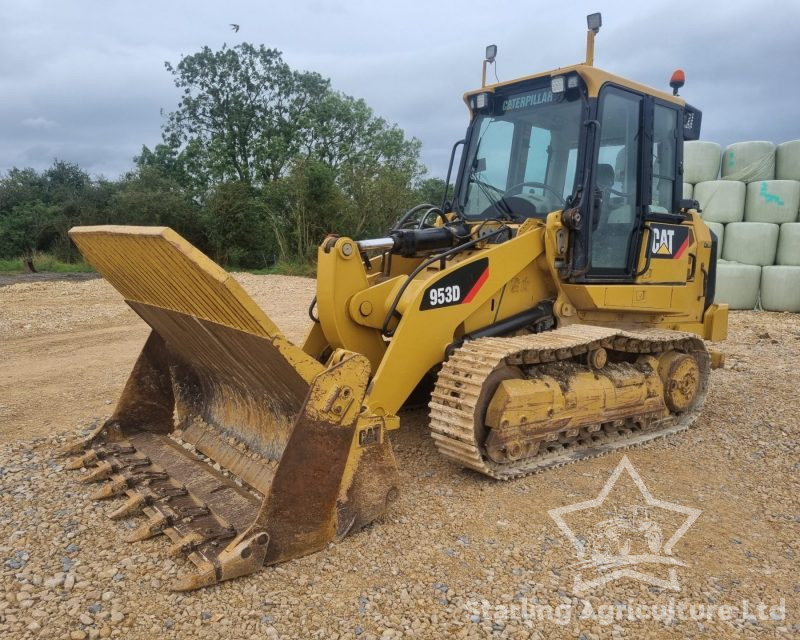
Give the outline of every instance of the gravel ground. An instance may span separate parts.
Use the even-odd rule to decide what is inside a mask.
[[[428,437],[424,410],[403,412],[401,430],[392,436],[402,481],[401,497],[381,520],[323,552],[198,592],[176,595],[165,588],[171,578],[191,568],[186,560],[168,558],[164,538],[128,545],[119,537],[137,521],[113,522],[104,516],[115,505],[88,500],[89,489],[51,458],[53,447],[104,417],[147,333],[105,282],[24,282],[0,288],[0,352],[6,365],[0,385],[0,423],[5,445],[0,448],[0,638],[177,638],[419,638],[466,637],[537,638],[796,637],[800,632],[799,440],[800,316],[750,312],[732,314],[727,368],[714,372],[705,411],[693,430],[645,447],[582,462],[510,483],[498,483],[459,469],[440,458]],[[598,575],[579,565],[576,550],[547,511],[596,498],[620,462],[628,459],[653,497],[702,511],[673,549],[678,592],[627,576],[583,593],[575,580]],[[298,278],[244,275],[241,282],[294,341],[302,338],[313,282]],[[564,518],[581,539],[592,541],[592,531],[644,498],[629,474],[623,472],[601,505]],[[653,506],[638,522],[657,521],[665,538],[673,536],[685,517]],[[635,605],[673,607],[674,615],[664,620],[627,619]],[[671,565],[639,566],[640,570],[665,581]],[[719,620],[718,606],[732,606],[731,621]],[[35,383],[20,388],[27,366]],[[96,362],[105,359],[107,371],[98,374]],[[694,620],[680,607],[695,605]]]

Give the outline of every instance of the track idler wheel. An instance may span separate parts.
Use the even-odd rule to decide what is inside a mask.
[[[696,359],[691,355],[676,351],[670,351],[659,357],[658,373],[664,385],[664,402],[673,413],[683,413],[690,409],[696,399],[700,384],[700,370]]]

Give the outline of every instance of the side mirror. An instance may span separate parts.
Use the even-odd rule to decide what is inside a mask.
[[[690,198],[686,199],[681,199],[679,202],[679,210],[683,211],[696,210],[699,214],[701,211],[700,206],[698,201]]]

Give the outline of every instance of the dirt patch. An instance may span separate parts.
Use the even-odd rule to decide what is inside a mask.
[[[102,279],[93,278],[75,282],[62,280],[21,282],[0,288],[0,336],[3,365],[0,376],[0,443],[74,430],[108,415],[149,332],[147,325],[125,304],[120,294]],[[237,279],[292,341],[302,341],[310,321],[302,309],[306,309],[314,294],[314,281],[306,278],[237,274]]]
[[[166,583],[191,565],[167,556],[163,538],[128,546],[120,537],[137,521],[114,523],[103,515],[114,505],[88,501],[88,489],[49,458],[55,440],[108,415],[148,331],[105,282],[92,281],[20,283],[0,288],[0,340],[3,366],[0,381],[0,436],[7,444],[0,453],[0,637],[20,637],[340,638],[461,637],[539,638],[796,637],[800,629],[800,534],[800,315],[748,312],[732,313],[727,368],[712,372],[712,387],[697,427],[664,441],[624,452],[652,498],[701,512],[675,544],[671,555],[679,563],[649,563],[637,568],[665,582],[657,584],[628,576],[582,592],[578,581],[598,576],[581,563],[576,547],[548,511],[596,499],[624,457],[620,452],[503,484],[454,467],[438,455],[429,436],[425,410],[403,412],[401,430],[391,436],[401,476],[401,497],[381,521],[317,554],[193,594],[169,594]],[[688,516],[648,505],[631,474],[623,468],[605,504],[563,516],[585,548],[642,543],[631,531],[647,531],[651,542],[656,521],[662,549]],[[308,324],[307,307],[313,293],[313,281],[299,278],[241,275],[243,285],[292,340],[300,341]],[[673,620],[630,620],[628,605],[673,608]],[[719,620],[718,608],[732,606],[732,620]],[[609,537],[609,522],[629,534]],[[675,572],[677,591],[670,588],[670,568]],[[695,605],[694,618],[679,607]],[[629,506],[649,507],[631,515]]]

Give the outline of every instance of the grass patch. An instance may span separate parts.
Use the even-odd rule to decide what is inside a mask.
[[[316,264],[309,262],[302,262],[282,261],[270,267],[262,269],[248,269],[228,266],[228,270],[241,271],[258,275],[285,275],[309,277],[316,277]],[[82,260],[78,262],[64,262],[47,253],[38,253],[34,255],[33,264],[38,272],[63,273],[76,273],[93,272],[94,270],[89,264]],[[0,273],[14,274],[29,273],[22,258],[10,259],[0,258]]]
[[[82,260],[74,263],[60,261],[52,255],[44,253],[36,253],[33,258],[33,265],[38,272],[73,273],[79,272],[81,273],[94,271],[90,265]],[[0,272],[7,273],[29,273],[22,258],[10,259],[0,259]]]
[[[271,267],[263,269],[244,269],[245,272],[257,275],[285,275],[309,277],[316,277],[316,264],[308,262],[297,262],[281,261]]]

